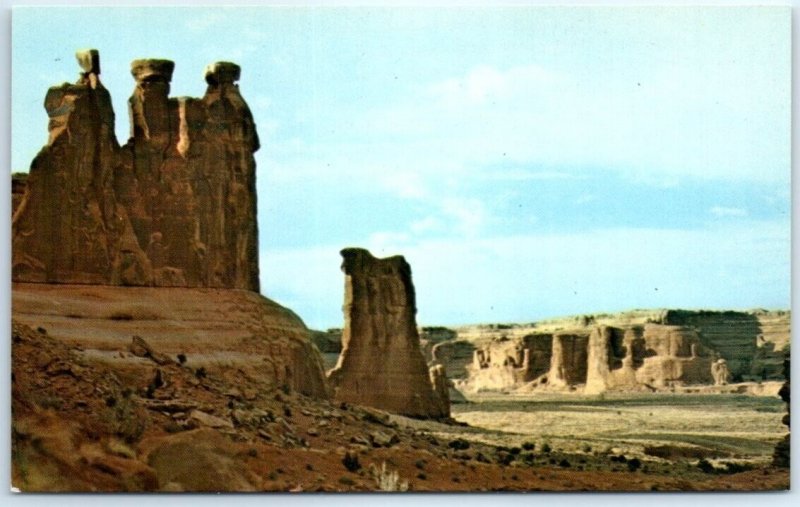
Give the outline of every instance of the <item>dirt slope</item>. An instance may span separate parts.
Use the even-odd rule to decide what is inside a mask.
[[[369,491],[379,489],[381,475],[385,486],[421,491],[566,490],[713,490],[780,489],[788,486],[788,470],[765,468],[729,475],[710,475],[699,472],[630,472],[604,458],[583,470],[575,456],[539,453],[519,454],[519,450],[498,448],[470,440],[470,428],[391,417],[384,412],[310,398],[288,388],[266,387],[246,376],[209,372],[172,362],[159,364],[159,351],[141,359],[137,369],[125,368],[124,363],[87,360],[85,349],[15,322],[12,331],[12,484],[24,491]]]

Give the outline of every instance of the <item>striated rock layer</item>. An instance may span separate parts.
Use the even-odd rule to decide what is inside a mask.
[[[311,345],[308,329],[292,311],[250,291],[197,288],[163,288],[13,283],[12,312],[15,321],[43,331],[49,336],[70,346],[79,347],[81,359],[87,364],[102,365],[120,374],[128,373],[141,378],[152,378],[156,369],[165,364],[180,364],[185,368],[230,380],[235,385],[253,385],[259,392],[282,388],[317,398],[329,398],[321,359]]]
[[[763,392],[777,391],[776,380],[781,378],[779,364],[788,354],[790,313],[782,311],[723,312],[673,310],[636,311],[621,314],[585,316],[526,324],[495,324],[457,328],[455,338],[436,344],[430,359],[443,359],[450,373],[460,372],[452,377],[460,389],[473,392],[485,390],[581,390],[587,393],[599,393],[609,390],[657,390],[691,386],[725,386],[731,383],[766,381]],[[461,356],[445,353],[454,350],[473,351],[472,361],[467,361]],[[729,386],[726,390],[742,389],[747,386]],[[755,384],[748,392],[762,391]]]
[[[342,351],[336,367],[329,373],[335,399],[374,407],[409,416],[439,418],[449,416],[449,402],[442,399],[442,393],[447,394],[444,371],[441,367],[430,373],[420,348],[420,341],[415,320],[416,307],[410,267],[403,257],[399,256],[376,260],[367,250],[351,248],[341,252],[344,259],[342,267],[345,274],[345,299],[344,303],[345,325],[342,340]]]
[[[135,60],[130,67],[136,84],[130,100],[131,139],[120,148],[114,133],[115,116],[109,94],[100,81],[99,55],[95,49],[76,54],[83,71],[76,83],[50,88],[44,102],[49,118],[49,141],[33,161],[21,198],[15,198],[12,232],[12,280],[30,282],[149,286],[240,288],[255,291],[259,290],[254,152],[260,147],[251,112],[238,91],[239,66],[225,61],[213,64],[206,70],[207,92],[201,99],[168,97],[174,64],[167,60]]]

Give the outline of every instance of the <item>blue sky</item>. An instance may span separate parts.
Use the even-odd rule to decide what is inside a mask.
[[[215,60],[231,60],[242,65],[241,91],[253,111],[263,145],[257,154],[262,292],[296,311],[312,327],[341,326],[343,279],[338,251],[345,246],[365,246],[378,256],[404,254],[413,268],[421,324],[528,321],[550,316],[655,307],[712,308],[790,307],[790,10],[783,8],[176,8],[47,8],[16,9],[13,14],[12,169],[23,171],[46,140],[46,116],[42,104],[47,87],[78,78],[74,50],[93,46],[101,51],[102,80],[114,99],[118,140],[128,138],[127,100],[134,86],[128,63],[138,57],[163,57],[177,61],[171,95],[203,95],[202,68]]]

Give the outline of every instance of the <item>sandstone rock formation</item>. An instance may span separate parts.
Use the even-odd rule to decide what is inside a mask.
[[[89,50],[76,53],[82,71],[78,82],[50,88],[44,104],[50,118],[48,142],[33,161],[24,193],[13,214],[13,281],[120,285],[242,288],[255,291],[259,289],[254,157],[259,144],[251,113],[238,91],[239,66],[228,62],[213,63],[206,71],[207,90],[204,98],[169,98],[169,85],[175,65],[169,60],[135,60],[130,68],[136,83],[130,102],[131,139],[121,148],[114,134],[115,117],[109,93],[99,80],[100,64],[97,50]]]
[[[638,311],[615,315],[584,316],[520,325],[482,325],[457,329],[457,338],[436,344],[436,351],[474,348],[473,359],[461,375],[450,377],[460,389],[470,392],[486,390],[581,390],[587,393],[599,393],[609,390],[658,390],[707,385],[723,386],[730,382],[774,380],[775,361],[786,356],[788,350],[789,328],[789,312],[722,312],[670,310],[666,311]],[[454,368],[450,370],[451,355],[436,353],[452,374],[464,362],[454,359]],[[772,387],[753,391],[771,392]]]
[[[329,395],[321,360],[312,346],[305,325],[293,312],[251,291],[189,288],[165,288],[15,283],[12,292],[12,315],[19,323],[46,330],[48,335],[62,343],[81,348],[80,355],[86,364],[109,366],[120,375],[139,379],[152,376],[153,369],[175,363],[192,370],[227,379],[242,389],[246,386],[260,392],[276,389],[286,389],[319,399],[328,399]]]
[[[586,355],[590,353],[591,348],[587,348],[587,338],[579,334],[569,333],[555,333],[552,337],[544,336],[539,341],[545,344],[551,343],[550,366],[547,376],[549,387],[565,387],[583,382],[586,378],[588,373],[587,368],[589,363]],[[543,359],[548,356],[544,351],[533,349],[527,349],[536,352],[537,358]],[[528,341],[534,341],[531,336]]]
[[[729,371],[727,367],[727,362],[723,359],[719,359],[711,364],[711,373],[714,380],[714,385],[723,385],[727,384],[729,379],[730,375]]]
[[[450,406],[449,381],[447,377],[445,368],[442,364],[438,364],[429,368],[430,381],[434,391],[438,405],[438,411],[442,414],[449,414]]]
[[[328,374],[334,390],[334,399],[374,407],[409,416],[440,418],[449,416],[449,403],[441,399],[431,382],[433,376],[438,391],[443,376],[439,370],[431,376],[420,348],[420,341],[415,320],[416,310],[415,294],[409,265],[401,255],[379,260],[363,249],[349,248],[342,251],[345,280],[344,314],[345,324],[342,341],[342,351],[336,367]]]

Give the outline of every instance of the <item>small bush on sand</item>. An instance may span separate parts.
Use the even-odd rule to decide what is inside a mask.
[[[361,468],[361,464],[360,463],[357,455],[351,452],[347,452],[344,457],[342,461],[343,464],[346,469],[351,472],[355,472]]]

